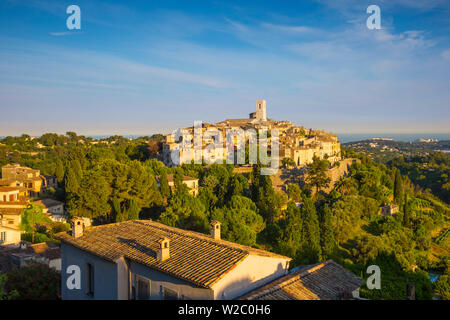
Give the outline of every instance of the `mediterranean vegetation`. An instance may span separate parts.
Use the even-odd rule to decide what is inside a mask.
[[[422,185],[413,165],[405,159],[382,163],[351,149],[343,149],[343,156],[355,159],[348,172],[332,185],[326,174],[330,166],[327,160],[315,159],[308,169],[307,179],[303,185],[289,184],[285,191],[276,191],[270,176],[260,175],[261,164],[254,165],[250,173],[237,173],[232,165],[220,164],[205,165],[189,164],[168,168],[157,158],[161,145],[161,135],[131,139],[115,136],[98,141],[69,132],[65,135],[49,134],[33,139],[29,136],[9,137],[0,140],[0,165],[15,163],[41,170],[42,174],[55,175],[60,186],[45,195],[65,202],[69,216],[80,216],[92,218],[95,225],[137,219],[151,219],[168,225],[209,234],[209,221],[214,220],[222,221],[222,239],[275,252],[292,258],[291,266],[306,265],[329,259],[334,260],[364,279],[368,278],[367,267],[374,264],[381,267],[381,289],[370,290],[363,284],[360,296],[371,299],[404,299],[407,283],[414,283],[417,299],[430,299],[435,295],[448,300],[450,268],[449,228],[450,208],[445,193],[438,193],[448,182],[448,178]],[[198,178],[200,186],[198,196],[192,196],[183,181],[183,176]],[[380,205],[396,204],[400,210],[391,216],[380,216]],[[448,166],[448,157],[440,154],[426,162]],[[428,272],[441,274],[440,279],[432,285]],[[39,232],[29,224],[27,232],[35,237]],[[169,187],[168,174],[173,175],[174,187]],[[286,161],[284,165],[294,165]]]

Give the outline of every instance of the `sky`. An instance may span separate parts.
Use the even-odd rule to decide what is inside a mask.
[[[176,1],[170,0],[118,1],[0,0],[0,136],[74,131],[84,135],[130,135],[168,133],[177,128],[193,125],[194,121],[217,122],[227,118],[245,118],[255,110],[258,98],[267,100],[267,117],[277,120],[289,120],[298,125],[340,133],[450,133],[450,0],[378,0],[244,1]],[[68,30],[66,8],[73,3],[81,8],[81,30]],[[366,22],[370,14],[365,11],[369,5],[379,5],[381,12],[381,29],[368,30]]]

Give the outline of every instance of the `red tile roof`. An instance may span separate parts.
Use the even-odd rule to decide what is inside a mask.
[[[250,254],[280,258],[290,260],[290,258],[265,251],[222,240],[216,240],[207,235],[171,227],[149,220],[138,220],[104,225],[87,228],[82,236],[75,238],[67,233],[59,233],[55,236],[64,242],[110,261],[116,261],[119,257],[124,257],[163,272],[195,284],[202,287],[209,288],[241,262]],[[162,262],[156,258],[156,253],[159,248],[159,240],[166,237],[170,240],[170,257]]]
[[[347,298],[351,298],[351,293],[363,284],[362,280],[332,260],[331,260],[311,266],[307,266],[293,273],[289,274],[247,294],[239,299],[243,300],[338,300]]]

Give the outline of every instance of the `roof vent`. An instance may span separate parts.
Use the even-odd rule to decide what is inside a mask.
[[[166,237],[165,237],[158,240],[159,246],[159,248],[157,252],[157,260],[162,261],[163,261],[169,258],[170,256],[170,239]]]
[[[212,220],[210,224],[211,226],[211,237],[216,240],[220,240],[221,238],[221,222],[214,220]]]
[[[77,238],[83,235],[84,234],[85,226],[85,222],[83,218],[77,217],[75,217],[71,220],[72,224],[72,230],[71,232],[73,237],[76,238]]]

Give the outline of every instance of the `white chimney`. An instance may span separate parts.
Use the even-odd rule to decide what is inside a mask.
[[[159,248],[157,252],[157,260],[162,261],[163,261],[169,258],[170,256],[170,239],[166,237],[165,237],[158,240],[159,246]]]
[[[75,217],[71,220],[72,224],[72,236],[75,238],[77,238],[83,235],[84,234],[85,224],[84,219],[79,217]]]
[[[210,224],[211,226],[211,237],[216,240],[220,240],[221,238],[221,222],[214,220],[212,220]]]
[[[19,244],[20,249],[23,250],[27,249],[27,243],[25,241],[21,241]]]

